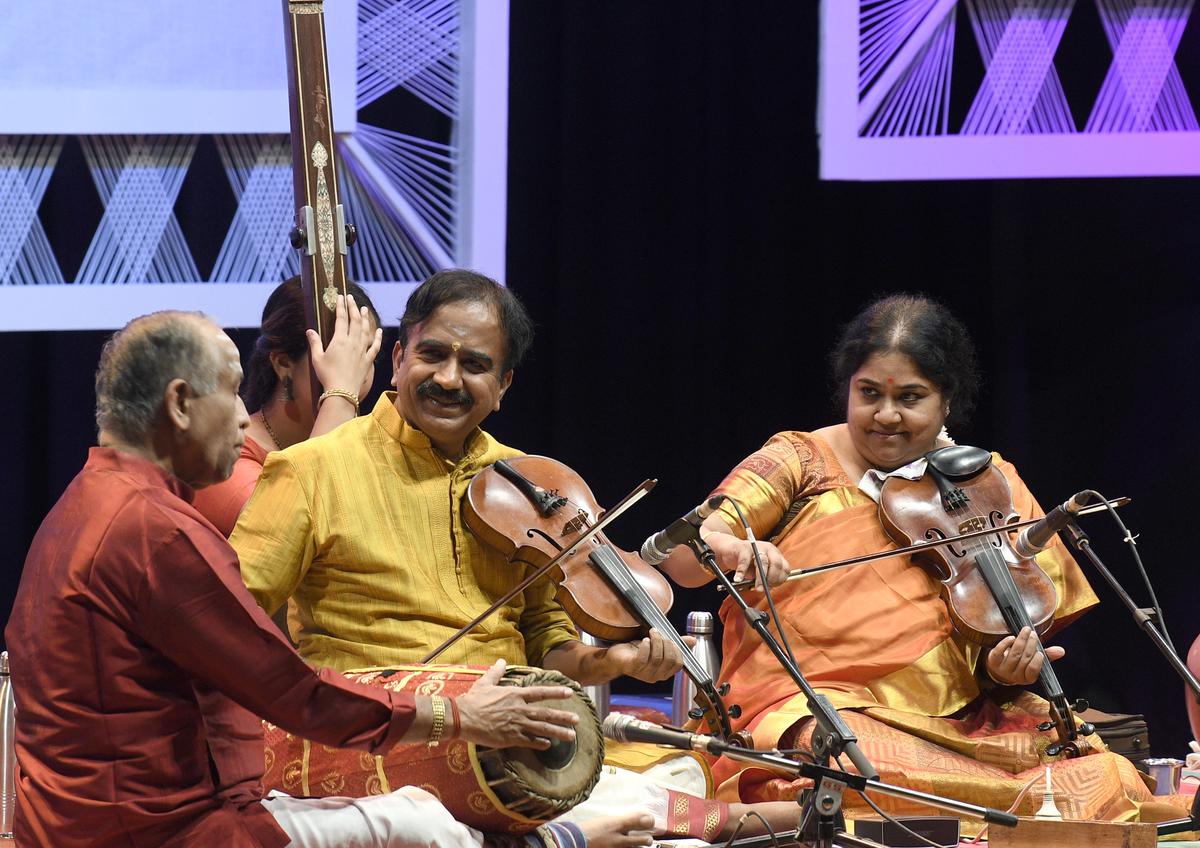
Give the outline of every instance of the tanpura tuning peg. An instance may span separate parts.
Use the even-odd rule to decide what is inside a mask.
[[[355,244],[358,235],[355,225],[347,223],[345,226],[345,242],[347,246],[351,246]]]
[[[718,689],[718,694],[722,697],[727,696],[730,690],[730,686],[729,682],[724,682],[726,683],[722,683]]]
[[[697,720],[701,720],[704,716],[704,712],[700,707],[696,707],[689,710],[687,714],[690,719]]]
[[[1042,732],[1048,731],[1056,727],[1052,721],[1047,721],[1037,725],[1037,729]]]
[[[298,250],[304,248],[307,243],[307,238],[304,229],[299,226],[295,226],[289,233],[289,240],[294,249]]]
[[[739,705],[735,704],[728,707],[728,712],[731,718],[735,719],[739,718],[742,713],[742,709]]]

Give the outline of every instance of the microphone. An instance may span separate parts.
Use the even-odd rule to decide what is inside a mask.
[[[1018,537],[1013,546],[1015,553],[1023,559],[1028,559],[1047,548],[1056,534],[1070,523],[1081,508],[1094,498],[1091,490],[1086,490],[1077,494],[1045,515],[1040,521],[1025,528]]]
[[[667,559],[669,554],[675,547],[696,537],[700,524],[719,507],[725,499],[725,495],[718,495],[710,498],[681,518],[673,522],[664,529],[647,538],[640,549],[640,557],[650,565],[657,566]]]
[[[620,713],[610,713],[604,720],[601,726],[604,737],[620,742],[642,742],[667,746],[684,750],[691,750],[710,753],[716,755],[725,747],[723,741],[712,736],[667,728]]]

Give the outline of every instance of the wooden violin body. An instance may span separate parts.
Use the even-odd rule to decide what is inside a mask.
[[[591,526],[603,512],[587,484],[567,466],[547,457],[529,455],[514,458],[484,470],[473,479],[464,502],[464,519],[470,529],[485,543],[506,555],[509,561],[540,568]],[[614,592],[605,577],[590,562],[591,553],[604,546],[616,552],[657,608],[665,613],[673,604],[673,591],[664,577],[634,554],[618,550],[601,534],[558,563],[559,574],[551,575],[558,585],[558,599],[577,626],[598,638],[610,641],[628,641],[645,635],[648,625]],[[534,484],[533,492],[500,471],[503,467],[518,471],[518,476]]]
[[[927,453],[927,470],[920,480],[889,476],[882,489],[879,506],[881,523],[898,545],[938,541],[993,527],[998,531],[968,540],[938,545],[913,557],[939,580],[953,625],[968,639],[987,647],[1028,627],[1040,636],[1051,626],[1058,599],[1053,583],[1032,559],[1021,559],[1011,547],[1003,528],[1016,519],[1009,485],[986,451],[966,446],[954,446]],[[1045,651],[1038,679],[1050,704],[1050,720],[1039,729],[1056,729],[1059,742],[1046,748],[1049,755],[1064,753],[1071,757],[1081,753],[1081,735],[1092,732],[1090,725],[1077,725],[1072,711],[1087,709],[1084,702],[1069,704]]]
[[[505,554],[511,562],[542,569],[557,557],[558,600],[581,629],[607,641],[627,641],[643,635],[652,627],[677,647],[684,670],[696,686],[696,707],[691,716],[705,721],[711,733],[720,735],[731,744],[746,745],[749,738],[732,730],[731,720],[741,713],[736,704],[727,708],[722,699],[728,688],[719,688],[665,615],[673,601],[673,592],[665,578],[636,555],[617,549],[600,532],[565,557],[560,552],[588,532],[603,513],[585,482],[567,466],[546,457],[524,456],[497,462],[474,477],[463,505],[465,522],[481,540]]]
[[[913,558],[941,582],[942,594],[956,629],[971,641],[984,646],[994,645],[1012,632],[989,584],[988,566],[994,564],[1003,569],[1020,599],[1030,625],[1041,635],[1050,628],[1058,601],[1055,585],[1033,560],[1020,559],[1008,542],[1006,533],[999,532],[966,541],[947,543],[916,554]],[[990,463],[990,455],[980,451],[989,462],[968,478],[951,478],[955,494],[946,495],[930,473],[919,480],[889,477],[881,495],[879,515],[888,536],[899,545],[951,539],[964,533],[992,527],[999,531],[1019,518],[1012,506],[1011,490],[1003,473]]]

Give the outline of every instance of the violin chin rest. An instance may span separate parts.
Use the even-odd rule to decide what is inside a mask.
[[[946,478],[957,480],[973,477],[988,467],[992,459],[991,453],[984,449],[966,445],[954,445],[934,450],[926,454],[926,459],[929,465]]]

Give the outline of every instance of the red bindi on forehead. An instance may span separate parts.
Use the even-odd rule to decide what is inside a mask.
[[[893,378],[889,376],[887,380],[888,385],[893,385],[894,383],[894,378]]]

